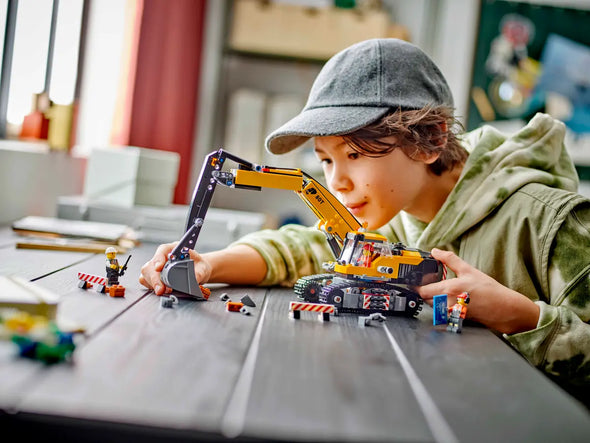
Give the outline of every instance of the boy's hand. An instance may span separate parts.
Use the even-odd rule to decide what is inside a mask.
[[[153,289],[156,295],[162,295],[165,293],[169,293],[173,290],[165,286],[160,277],[161,272],[168,259],[168,256],[176,246],[177,242],[173,243],[165,244],[159,246],[151,260],[144,264],[141,270],[141,275],[139,279],[140,284],[150,289]],[[194,261],[195,275],[198,282],[203,283],[207,282],[211,274],[211,265],[199,254],[193,250],[189,250],[190,258]]]
[[[525,331],[536,328],[539,316],[539,307],[529,299],[523,295],[502,285],[491,277],[473,267],[452,252],[435,249],[431,251],[433,257],[449,267],[457,277],[416,288],[419,295],[431,306],[433,297],[440,294],[447,294],[449,307],[456,303],[456,296],[464,292],[470,292],[470,302],[468,306],[467,317],[483,324],[497,331],[508,334]]]

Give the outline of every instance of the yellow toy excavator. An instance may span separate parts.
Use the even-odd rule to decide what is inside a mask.
[[[295,284],[295,293],[307,302],[331,304],[340,312],[370,313],[377,312],[387,315],[400,315],[415,316],[421,309],[423,301],[410,287],[441,280],[445,267],[428,253],[420,250],[407,248],[402,243],[391,243],[383,236],[365,231],[362,226],[341,202],[316,180],[299,169],[279,168],[256,165],[220,149],[209,154],[204,163],[190,204],[186,232],[170,255],[161,275],[162,281],[173,289],[200,298],[205,298],[195,277],[193,264],[188,251],[194,249],[215,189],[218,184],[229,187],[257,190],[264,188],[276,188],[295,191],[319,219],[317,226],[325,235],[336,260],[322,264],[327,273],[303,277]],[[237,169],[223,170],[228,160],[237,164]]]

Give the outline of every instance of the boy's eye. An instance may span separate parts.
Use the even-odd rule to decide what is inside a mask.
[[[328,165],[332,163],[333,162],[329,159],[325,158],[321,159],[320,158],[320,163],[323,165]]]
[[[357,152],[352,152],[348,154],[348,158],[352,160],[358,159],[360,156],[361,155]]]

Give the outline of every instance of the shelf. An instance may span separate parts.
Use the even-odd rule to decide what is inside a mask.
[[[298,57],[281,54],[275,54],[258,52],[241,50],[238,49],[226,48],[224,54],[227,56],[235,56],[259,60],[266,61],[272,61],[272,60],[289,62],[296,63],[301,63],[323,65],[328,59],[323,59],[304,57]]]

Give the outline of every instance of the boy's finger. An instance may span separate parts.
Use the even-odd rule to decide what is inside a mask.
[[[196,261],[200,260],[201,258],[200,254],[195,250],[190,248],[189,253],[190,258]]]
[[[142,274],[139,278],[139,283],[149,289],[151,289],[151,286],[144,277]]]
[[[163,285],[160,279],[160,273],[154,271],[153,265],[148,262],[145,268],[146,269],[142,269],[142,277],[145,282],[144,286],[149,288],[153,288],[154,292],[158,293],[158,291],[163,292],[163,289],[158,289],[158,286],[163,286]]]
[[[159,256],[165,256],[170,249],[169,246],[169,244],[162,244],[158,246],[155,252],[154,257]]]
[[[454,253],[450,251],[441,250],[434,247],[431,252],[432,256],[436,259],[440,261],[448,267],[458,276],[459,276],[461,272],[465,272],[469,270],[470,266],[458,256]]]
[[[438,282],[415,288],[419,295],[425,300],[430,300],[436,295],[444,294],[448,292],[447,286],[445,282]]]
[[[166,261],[165,260],[155,259],[153,264],[155,272],[161,272],[164,266]]]
[[[452,296],[457,295],[466,290],[464,286],[464,281],[460,279],[456,278],[451,278],[453,279],[444,280],[437,282],[414,288],[416,291],[423,299],[428,300],[432,299],[434,296],[438,295],[447,294],[448,296]]]
[[[173,250],[177,243],[168,243],[166,244],[162,244],[157,248],[153,258],[154,259],[158,258],[158,259],[166,261],[170,252]]]
[[[161,283],[156,283],[154,286],[154,293],[157,295],[162,295],[166,292],[171,292],[171,289],[166,287],[163,283],[159,282]]]

